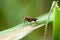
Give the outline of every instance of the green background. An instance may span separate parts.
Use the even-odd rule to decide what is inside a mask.
[[[0,31],[3,30],[10,28],[19,24],[23,22],[24,22],[23,16],[24,17],[25,16],[29,16],[36,17],[41,15],[49,11],[50,8],[52,3],[52,0],[0,0]]]

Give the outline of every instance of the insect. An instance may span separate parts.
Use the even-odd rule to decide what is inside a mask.
[[[25,20],[29,22],[35,21],[34,22],[36,23],[37,18],[35,18],[28,16],[24,16],[24,20]],[[25,22],[26,21],[24,21],[24,22]]]

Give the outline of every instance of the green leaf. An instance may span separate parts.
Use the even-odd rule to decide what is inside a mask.
[[[60,40],[60,11],[58,5],[58,4],[57,2],[53,10],[54,15],[53,26],[53,40]]]
[[[31,22],[34,24],[30,25],[26,24],[28,25],[24,25],[24,23],[18,25],[12,28],[5,30],[1,32],[0,33],[0,38],[1,40],[5,39],[8,40],[13,39],[11,40],[16,39],[20,39],[24,37],[30,33],[34,30],[39,28],[45,25],[45,23],[49,14],[44,15],[39,17],[36,18],[38,18],[37,23],[40,23],[38,24]],[[52,15],[51,13],[49,22],[52,22],[53,20],[53,13]],[[7,36],[8,36],[8,37],[7,38]]]

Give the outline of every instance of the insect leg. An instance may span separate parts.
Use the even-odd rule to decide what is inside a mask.
[[[26,20],[24,18],[24,26],[26,24]]]
[[[36,21],[34,22],[37,24],[38,24]]]

